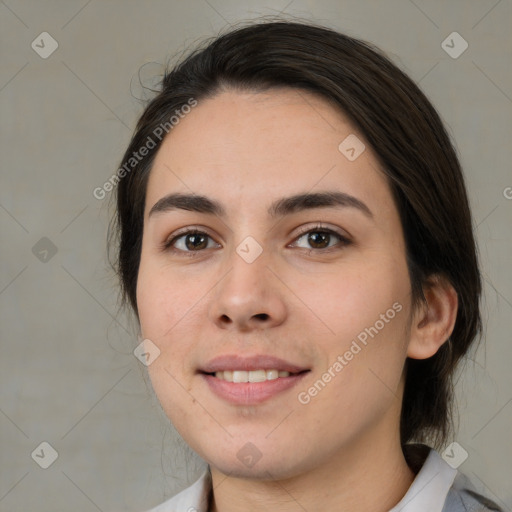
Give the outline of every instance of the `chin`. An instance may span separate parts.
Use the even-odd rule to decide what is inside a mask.
[[[204,453],[200,455],[210,466],[228,477],[265,481],[274,480],[283,480],[295,477],[311,469],[314,464],[311,460],[309,466],[303,455],[298,458],[300,454],[290,454],[286,457],[268,445],[260,450],[250,442],[246,442],[240,449],[235,450],[227,449],[213,453]]]
[[[297,468],[283,467],[282,461],[275,460],[263,462],[262,459],[253,466],[249,467],[237,460],[233,461],[217,460],[209,462],[210,466],[225,475],[232,478],[236,478],[265,481],[280,480],[290,478],[296,476],[303,471]]]

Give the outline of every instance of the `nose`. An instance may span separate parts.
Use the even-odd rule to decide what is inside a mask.
[[[287,312],[284,296],[285,288],[269,267],[270,259],[265,250],[252,262],[245,261],[234,249],[228,263],[230,269],[214,289],[209,310],[210,320],[222,329],[240,332],[249,332],[253,330],[264,329],[277,326],[284,322]]]

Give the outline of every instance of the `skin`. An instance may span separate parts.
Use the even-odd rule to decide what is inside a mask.
[[[345,116],[322,99],[303,91],[283,89],[262,93],[227,90],[199,103],[171,132],[158,151],[148,184],[137,298],[142,336],[158,346],[161,355],[148,367],[152,385],[167,415],[190,447],[210,464],[215,495],[210,510],[223,512],[268,510],[277,505],[281,511],[317,510],[320,502],[323,509],[343,511],[387,511],[402,499],[414,477],[401,452],[399,426],[405,357],[426,358],[434,354],[452,331],[458,299],[450,284],[435,278],[425,290],[428,304],[413,310],[401,223],[391,192],[373,151]],[[212,393],[197,369],[215,356],[235,353],[246,355],[269,354],[311,369],[298,386],[257,405],[232,405]],[[372,217],[354,207],[308,209],[276,219],[269,218],[266,208],[275,200],[295,193],[335,190],[352,195],[367,205]],[[350,346],[358,334],[374,324],[396,302],[403,307],[307,405],[299,402],[296,395],[312,386]],[[203,194],[220,202],[226,210],[226,217],[177,209],[148,216],[153,204],[170,192]],[[186,257],[195,247],[183,237],[174,243],[176,252],[162,250],[162,244],[185,227],[196,227],[210,236],[207,248],[195,249],[196,257]],[[331,234],[327,249],[312,245],[298,229],[310,227],[313,233],[318,222],[350,239],[347,245]],[[337,147],[350,134],[355,134],[367,147],[355,161],[349,161]],[[235,250],[248,235],[254,238],[264,250],[254,262],[248,264]],[[262,456],[251,468],[241,462],[236,453],[250,441]]]

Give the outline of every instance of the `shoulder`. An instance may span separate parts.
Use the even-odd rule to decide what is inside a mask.
[[[448,493],[444,507],[442,512],[478,512],[497,511],[502,512],[502,509],[495,503],[486,497],[476,492],[467,476],[461,473],[458,473]]]
[[[195,483],[170,499],[146,512],[207,512],[211,490],[211,475],[208,467]]]
[[[403,499],[389,512],[473,512],[502,511],[502,509],[492,501],[477,492],[473,487],[469,479],[446,461],[437,451],[425,445],[416,444],[404,446],[404,454],[409,465],[417,476]]]

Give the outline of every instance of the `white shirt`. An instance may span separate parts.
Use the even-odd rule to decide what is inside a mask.
[[[388,512],[464,512],[469,510],[473,512],[482,512],[492,510],[502,510],[495,504],[471,490],[469,483],[463,475],[446,463],[436,451],[431,449],[424,463],[404,497]],[[158,506],[147,512],[208,512],[208,499],[211,489],[211,477],[209,471],[205,471],[195,483],[172,498]]]

